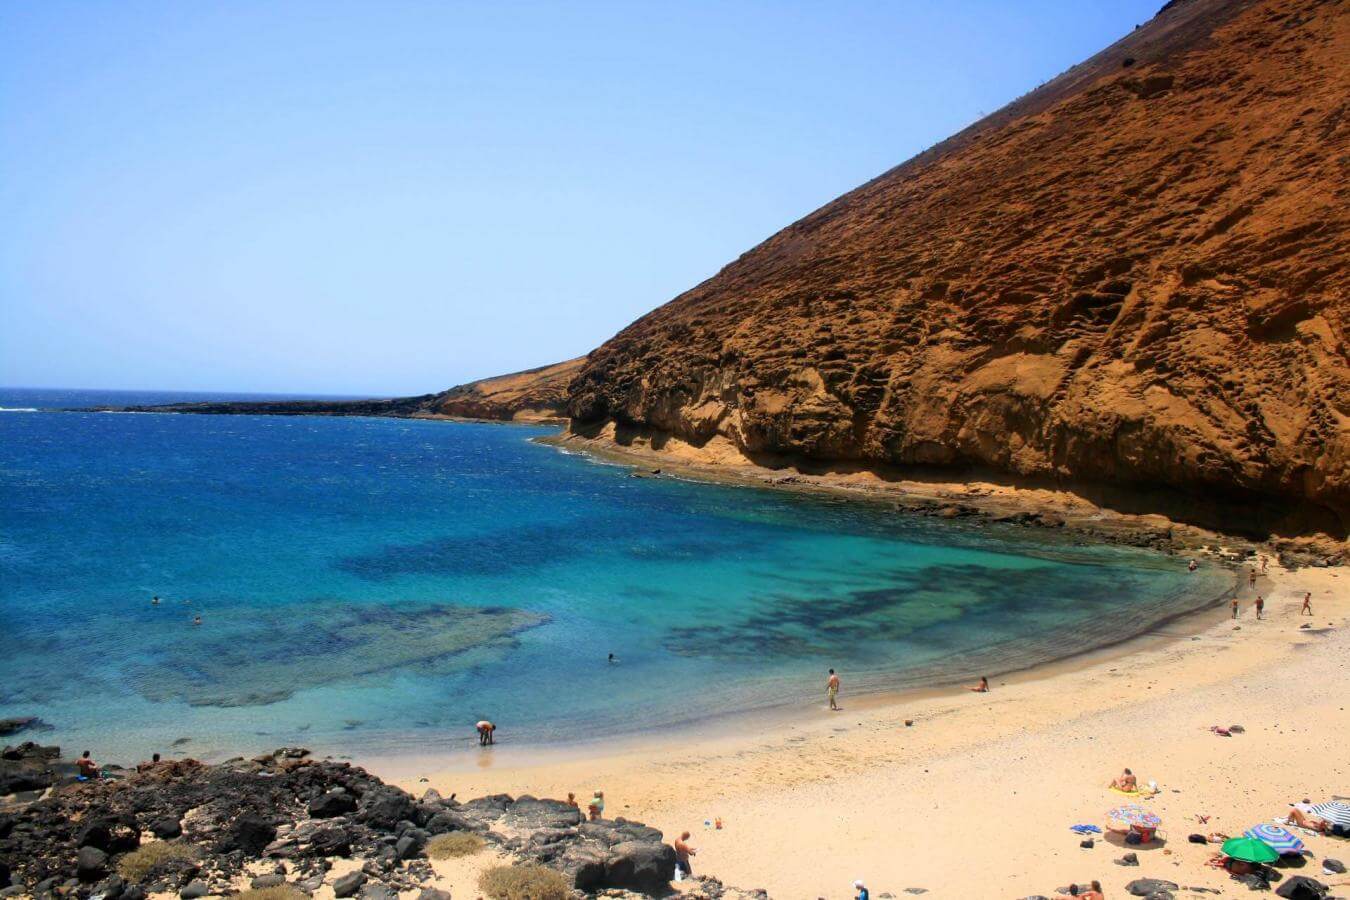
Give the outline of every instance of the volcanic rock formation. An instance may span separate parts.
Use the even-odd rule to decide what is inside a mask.
[[[634,323],[590,355],[569,390],[574,430],[592,435],[611,422],[624,434],[733,446],[750,459],[834,465],[974,467],[1065,484],[1198,491],[1229,502],[1227,526],[1345,534],[1350,518],[1350,372],[1346,346],[1350,205],[1350,4],[1330,0],[1176,0],[1126,38],[993,115],[781,231],[706,281]]]

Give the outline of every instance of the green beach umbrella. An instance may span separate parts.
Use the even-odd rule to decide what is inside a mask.
[[[1248,837],[1234,837],[1223,843],[1221,850],[1226,856],[1242,861],[1252,863],[1271,863],[1279,860],[1279,854],[1267,844],[1257,839]]]

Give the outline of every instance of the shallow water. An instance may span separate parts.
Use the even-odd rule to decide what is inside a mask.
[[[546,428],[377,419],[180,416],[13,412],[0,419],[0,715],[39,715],[57,727],[42,739],[93,747],[106,756],[129,758],[171,747],[208,758],[298,742],[322,752],[398,754],[470,741],[473,721],[490,716],[512,742],[546,742],[680,724],[708,714],[819,700],[826,667],[840,668],[849,690],[910,687],[1022,666],[1091,648],[1203,603],[1229,585],[1221,569],[1187,573],[1183,561],[1129,548],[1079,545],[1053,533],[897,516],[882,504],[833,501],[763,490],[629,477],[627,471],[529,442]],[[141,402],[88,393],[76,398],[0,389],[0,408]]]

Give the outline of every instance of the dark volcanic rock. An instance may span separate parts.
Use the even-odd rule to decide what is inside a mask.
[[[331,818],[345,815],[357,811],[357,799],[343,790],[328,792],[309,802],[308,809],[309,815],[313,818]]]
[[[167,840],[179,837],[182,833],[182,823],[176,815],[163,815],[153,819],[148,823],[148,828],[158,839]]]
[[[314,833],[310,842],[310,848],[313,855],[321,857],[346,857],[351,854],[352,842],[350,834],[346,829],[334,827],[328,827]]]
[[[382,830],[393,830],[400,821],[412,819],[415,813],[413,800],[409,795],[395,788],[381,786],[366,793],[361,799],[357,819],[370,827]]]
[[[450,892],[434,888],[425,888],[419,894],[416,900],[452,900]]]
[[[605,862],[606,880],[608,886],[652,893],[665,889],[673,878],[676,858],[674,848],[667,844],[639,841],[627,841],[614,846]]]
[[[94,882],[103,878],[107,873],[108,855],[102,850],[93,846],[82,846],[77,853],[75,870],[76,876],[82,882]]]
[[[273,823],[259,814],[245,812],[230,823],[218,844],[217,851],[225,853],[240,850],[251,856],[261,855],[263,851],[276,837],[277,830]]]
[[[179,897],[183,900],[197,900],[208,895],[211,891],[209,885],[202,881],[198,880],[193,880],[179,891]]]
[[[354,896],[365,883],[368,878],[364,872],[357,870],[338,878],[333,884],[334,895],[338,898],[344,898]]]

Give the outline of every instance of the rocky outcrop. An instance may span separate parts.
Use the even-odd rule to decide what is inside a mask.
[[[1345,160],[1350,157],[1350,5],[1322,0],[1192,0],[1172,5],[1121,41],[988,118],[788,227],[688,292],[634,323],[591,354],[568,391],[576,432],[706,447],[730,445],[750,460],[771,464],[970,468],[1067,486],[1123,486],[1122,499],[1184,519],[1202,516],[1187,492],[1201,492],[1218,505],[1202,523],[1255,534],[1321,532],[1343,539],[1350,520],[1350,370],[1346,344],[1350,302],[1350,201]],[[1168,509],[1143,488],[1178,497]]]
[[[213,767],[189,760],[168,762],[117,779],[77,783],[51,771],[54,788],[43,797],[0,811],[0,869],[30,896],[144,900],[147,893],[174,892],[183,897],[225,894],[247,866],[253,866],[255,887],[287,884],[309,894],[329,882],[336,896],[395,897],[402,891],[433,890],[425,849],[432,837],[454,831],[470,831],[519,860],[560,869],[580,891],[622,890],[664,894],[674,873],[674,852],[658,830],[622,819],[583,822],[579,809],[557,800],[495,795],[461,803],[429,793],[419,800],[348,763],[312,760],[305,749],[286,748],[251,760],[238,759]],[[159,853],[131,883],[124,862],[140,845],[143,831],[156,834]],[[360,869],[335,880],[326,875],[335,857],[355,857],[361,861]],[[256,875],[258,861],[269,861],[275,871]],[[163,853],[166,844],[181,852]]]

